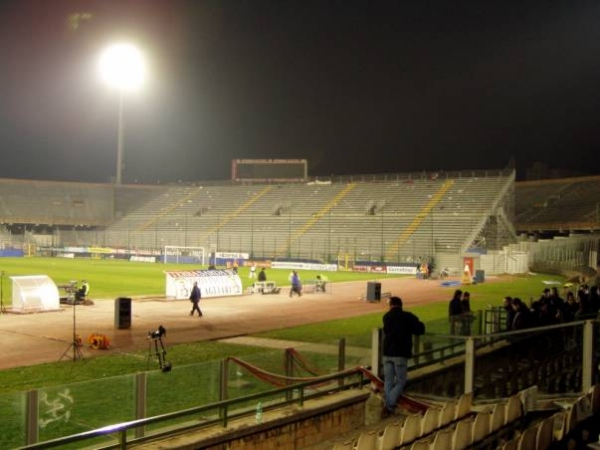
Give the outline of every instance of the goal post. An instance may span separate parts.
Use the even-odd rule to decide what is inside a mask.
[[[167,245],[164,248],[163,261],[165,264],[170,263],[174,263],[199,264],[203,266],[205,265],[205,257],[206,253],[204,247],[195,247]]]

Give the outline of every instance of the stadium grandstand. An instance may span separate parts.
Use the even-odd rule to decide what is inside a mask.
[[[515,227],[518,232],[537,234],[542,236],[572,233],[587,233],[600,230],[600,175],[591,177],[582,177],[546,180],[526,181],[516,183]]]
[[[389,265],[427,261],[442,267],[461,267],[467,255],[490,255],[498,266],[477,265],[496,272],[528,269],[531,265],[565,274],[565,268],[588,275],[597,273],[598,240],[593,233],[598,230],[599,177],[516,183],[514,169],[482,171],[367,175],[297,180],[252,180],[155,186],[94,184],[0,179],[0,240],[4,250],[20,249],[39,254],[59,254],[63,252],[88,256],[94,251],[116,259],[145,254],[157,260],[169,245],[248,255],[251,260],[306,260],[332,263]],[[303,439],[289,432],[293,424],[307,424],[332,441],[310,447],[315,449],[418,449],[509,448],[532,449],[563,448],[573,436],[596,429],[600,412],[600,387],[597,376],[598,321],[575,322],[541,329],[507,331],[503,309],[488,309],[473,324],[474,333],[430,332],[424,341],[416,343],[410,390],[426,406],[401,418],[383,422],[376,407],[374,418],[368,417],[372,391],[345,387],[342,377],[358,376],[362,388],[364,372],[327,374],[342,393],[328,405],[318,404],[314,413],[306,406],[297,416],[286,410],[295,394],[291,385],[283,403],[260,409],[260,418],[243,422],[244,433],[211,437],[215,443],[260,440],[277,428],[294,445]],[[380,367],[380,335],[372,336],[371,367]],[[575,239],[560,239],[547,245],[536,238],[558,236],[567,232]],[[513,270],[508,265],[520,255],[525,255],[525,265]],[[307,402],[318,401],[318,389],[306,383],[306,391],[315,394]],[[195,414],[223,404],[194,408]],[[187,439],[207,439],[186,431]],[[554,401],[568,394],[564,406]],[[226,408],[242,400],[228,399]],[[123,427],[145,426],[130,421]],[[322,388],[331,394],[331,384]]]
[[[466,256],[476,258],[474,269],[481,269],[490,274],[549,270],[571,276],[574,271],[591,278],[597,274],[600,176],[516,182],[514,168],[500,170],[339,176],[327,178],[301,178],[295,169],[293,178],[233,179],[229,181],[163,185],[120,185],[27,180],[0,179],[0,244],[4,253],[17,252],[56,255],[66,251],[75,256],[90,256],[94,251],[103,257],[161,259],[169,247],[201,249],[203,256],[215,255],[219,252],[243,255],[252,260],[291,260],[338,264],[341,268],[350,268],[358,264],[377,265],[430,263],[435,270],[461,271]],[[549,247],[564,248],[561,258],[548,257]],[[560,243],[548,244],[548,239],[562,238]]]
[[[2,239],[5,246],[33,245],[39,248],[96,246],[126,249],[155,254],[168,245],[205,248],[211,251],[245,252],[255,258],[288,258],[332,262],[341,258],[352,261],[385,262],[430,261],[448,255],[459,255],[475,247],[498,249],[516,240],[514,226],[514,171],[497,170],[476,172],[411,173],[403,174],[341,177],[325,180],[309,180],[301,182],[256,183],[240,182],[181,184],[164,186],[112,185],[0,179],[0,220],[3,226]]]

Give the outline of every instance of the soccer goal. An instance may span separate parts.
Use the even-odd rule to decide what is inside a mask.
[[[170,246],[164,246],[164,263],[176,263],[199,264],[203,266],[205,265],[205,248],[203,247]]]

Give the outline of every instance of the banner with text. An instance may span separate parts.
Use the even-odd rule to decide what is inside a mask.
[[[238,275],[228,270],[193,270],[191,271],[175,271],[165,272],[166,278],[166,298],[172,300],[188,300],[193,286],[194,282],[198,282],[201,292],[202,298],[242,295],[243,292],[241,279]]]
[[[323,264],[302,262],[284,261],[271,261],[271,268],[276,269],[308,270],[327,271],[337,271],[338,267],[336,264]]]

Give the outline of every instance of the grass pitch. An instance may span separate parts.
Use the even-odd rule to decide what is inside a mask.
[[[58,284],[67,283],[71,280],[87,279],[91,286],[90,298],[111,300],[121,296],[163,296],[165,287],[165,271],[190,269],[191,265],[137,263],[117,260],[76,260],[56,258],[34,258],[8,258],[1,260],[1,267],[7,277],[15,275],[48,275]],[[146,354],[141,351],[139,355],[111,355],[92,358],[83,365],[74,365],[67,362],[60,362],[0,371],[0,384],[4,393],[44,386],[68,383],[74,378],[73,370],[77,370],[77,379],[81,381],[139,372],[139,361],[146,358]],[[335,339],[346,338],[349,345],[370,345],[370,330],[381,326],[381,313],[264,332],[258,336],[306,342],[331,342]],[[463,287],[471,292],[473,310],[486,309],[490,305],[500,305],[504,295],[518,296],[525,300],[539,297],[545,286],[544,281],[562,282],[561,277],[542,275],[524,275],[507,277],[506,283],[485,283]],[[239,356],[257,353],[262,349],[212,342],[203,342],[201,347],[194,343],[171,346],[168,355],[180,365],[213,360],[228,356]],[[427,323],[443,320],[447,317],[447,304],[455,288],[448,288],[447,296],[434,303],[409,308]],[[377,279],[384,279],[386,275],[349,272],[327,272],[330,282]],[[288,285],[289,270],[267,269],[268,279],[275,281],[280,285]],[[248,269],[243,267],[238,270],[245,288],[254,281],[248,278]],[[4,279],[4,303],[10,305],[11,284]],[[317,271],[301,271],[304,280],[315,278]]]

